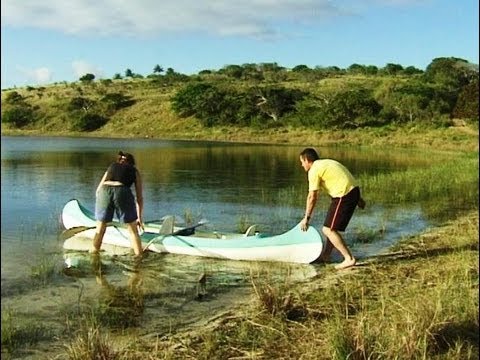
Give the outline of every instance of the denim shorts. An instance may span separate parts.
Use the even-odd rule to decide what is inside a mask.
[[[116,214],[116,220],[125,223],[130,223],[137,220],[138,217],[137,212],[135,199],[131,190],[130,187],[124,186],[115,186],[103,185],[100,189],[98,195],[97,193],[95,208],[95,217],[97,221],[107,222],[111,222]]]

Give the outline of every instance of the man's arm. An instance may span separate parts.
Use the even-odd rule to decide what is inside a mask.
[[[97,187],[96,192],[96,194],[97,196],[103,184],[104,183],[108,173],[108,171],[106,171],[102,177]]]
[[[315,190],[313,191],[309,191],[306,201],[306,208],[304,217],[301,222],[301,229],[305,232],[308,228],[309,222],[313,214],[313,211],[315,207],[318,197],[318,192],[319,191]]]
[[[142,178],[139,171],[137,169],[136,174],[135,188],[136,198],[136,204],[137,208],[138,222],[140,227],[143,228],[143,185]]]

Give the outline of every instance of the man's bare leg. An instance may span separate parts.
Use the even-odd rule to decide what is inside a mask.
[[[330,259],[331,253],[333,249],[333,246],[331,242],[327,238],[325,242],[325,245],[321,255],[319,259],[320,260],[324,262],[328,262]]]
[[[327,227],[322,227],[322,231],[336,249],[341,253],[345,260],[341,263],[336,265],[335,268],[339,270],[347,268],[356,265],[356,260],[351,253],[349,249],[346,245],[342,237],[338,232]]]

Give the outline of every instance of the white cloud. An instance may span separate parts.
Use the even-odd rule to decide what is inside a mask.
[[[42,67],[34,69],[27,69],[17,65],[17,70],[25,77],[26,83],[37,84],[47,84],[51,82],[53,74],[51,70],[45,67]]]
[[[100,69],[82,60],[76,60],[72,62],[72,68],[74,75],[75,79],[78,79],[88,73],[95,75],[96,80],[97,79],[103,77],[103,71]]]
[[[279,29],[278,22],[293,24],[317,22],[342,13],[335,1],[321,0],[245,0],[241,1],[195,0],[136,0],[105,0],[101,1],[83,0],[20,0],[2,0],[2,23],[11,26],[25,26],[57,30],[71,34],[124,35],[156,35],[168,32],[204,32],[220,35],[235,35],[259,37],[277,35]]]

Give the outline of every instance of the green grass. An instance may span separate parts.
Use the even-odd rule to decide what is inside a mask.
[[[43,255],[38,259],[36,263],[30,266],[30,277],[34,286],[43,286],[53,279],[53,278],[58,272],[57,265],[57,261],[56,257],[52,257],[51,255]]]
[[[153,138],[242,142],[311,145],[315,146],[328,145],[357,145],[377,146],[383,149],[387,146],[436,149],[447,149],[457,151],[461,149],[473,151],[478,149],[478,121],[463,126],[437,127],[413,123],[400,126],[392,125],[351,130],[316,130],[286,126],[267,128],[224,126],[206,128],[195,118],[180,118],[170,108],[170,99],[183,84],[160,86],[146,78],[132,81],[124,80],[112,81],[109,85],[99,82],[88,85],[78,83],[49,85],[43,90],[14,89],[41,113],[37,122],[21,129],[12,128],[9,124],[2,124],[1,135],[43,135],[142,138]],[[120,110],[111,116],[107,124],[98,130],[91,132],[76,132],[72,130],[72,117],[67,111],[69,100],[80,95],[98,101],[107,93],[119,93],[136,100],[135,105]],[[282,83],[281,86],[301,88],[306,86],[314,94],[353,88],[375,88],[393,81],[404,81],[397,77],[342,76],[337,78],[328,78],[314,83],[296,80]],[[236,82],[233,86],[251,86],[241,82]],[[2,91],[2,100],[12,90]],[[431,122],[440,122],[437,118]]]

